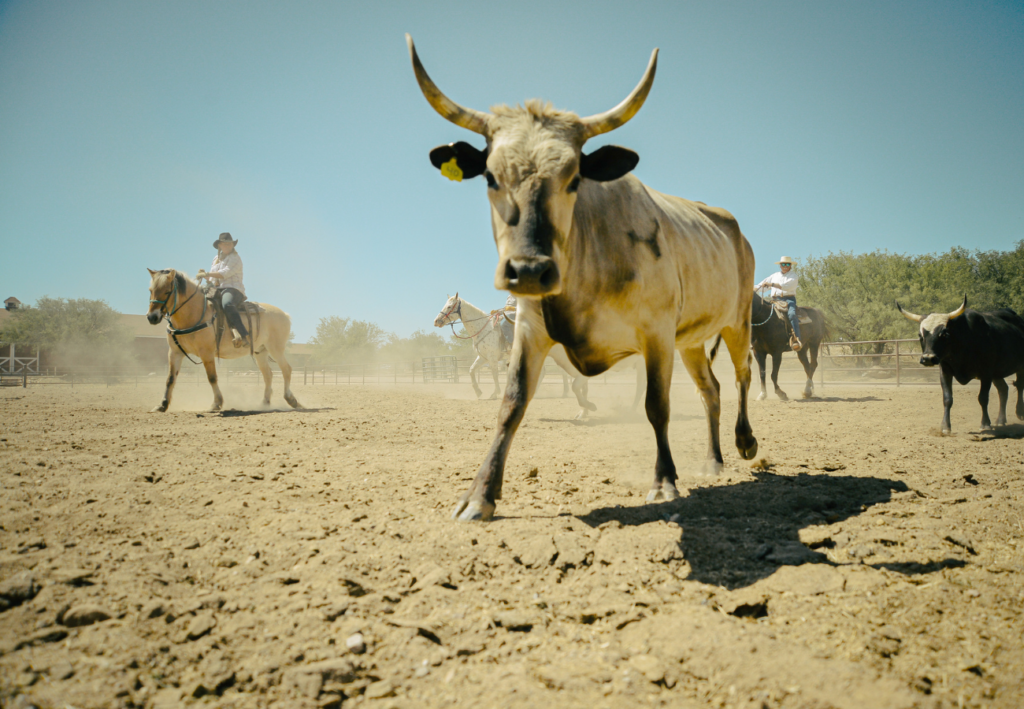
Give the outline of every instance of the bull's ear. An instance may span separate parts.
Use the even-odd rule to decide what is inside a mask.
[[[430,153],[430,159],[432,164],[450,179],[459,181],[476,177],[482,174],[486,169],[487,152],[479,150],[464,141],[454,143],[434,148]]]
[[[636,152],[619,146],[608,145],[602,147],[590,154],[581,154],[580,165],[580,173],[582,177],[601,182],[614,180],[622,177],[632,171],[639,162],[639,157]]]

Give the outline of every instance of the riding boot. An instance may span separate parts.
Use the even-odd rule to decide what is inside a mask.
[[[795,334],[791,334],[790,341],[789,340],[790,347],[793,352],[799,352],[802,348],[802,344]]]

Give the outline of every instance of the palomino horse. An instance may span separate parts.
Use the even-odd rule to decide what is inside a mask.
[[[508,341],[506,347],[502,347],[498,314],[490,315],[461,298],[457,294],[447,299],[445,306],[434,321],[435,327],[444,327],[460,321],[472,339],[474,350],[477,356],[470,368],[471,381],[478,399],[483,393],[478,383],[477,370],[484,364],[488,365],[493,376],[494,389],[490,398],[495,400],[500,392],[497,366],[503,362],[507,363],[512,343]],[[548,354],[561,369],[572,378],[572,389],[581,408],[576,419],[586,416],[587,412],[596,410],[596,406],[587,399],[587,381],[569,361],[564,349],[560,346],[554,346]]]
[[[772,355],[772,368],[771,377],[776,395],[783,400],[788,400],[787,394],[778,386],[778,376],[783,352],[791,351],[789,323],[776,313],[771,302],[755,293],[752,302],[751,347],[759,366],[761,391],[757,399],[762,401],[767,397],[766,386],[766,361],[768,354]],[[824,314],[819,309],[808,307],[797,307],[797,314],[800,319],[802,347],[797,354],[807,377],[802,397],[809,398],[814,395],[813,376],[816,370],[820,345],[829,334]]]
[[[218,385],[215,358],[232,359],[250,355],[249,347],[237,348],[233,347],[231,329],[225,326],[218,348],[215,340],[214,309],[196,283],[183,273],[170,269],[159,271],[148,270],[151,276],[150,293],[150,306],[147,316],[150,323],[155,325],[164,317],[168,319],[169,371],[163,402],[152,411],[161,412],[167,411],[183,357],[191,354],[201,359],[214,394],[213,411],[221,410],[223,397]],[[285,357],[285,346],[292,326],[289,315],[275,306],[259,303],[259,320],[253,317],[252,352],[263,376],[265,385],[263,405],[270,406],[272,372],[268,362],[268,355],[279,364],[284,380],[284,398],[292,408],[302,408],[290,389],[292,369]]]

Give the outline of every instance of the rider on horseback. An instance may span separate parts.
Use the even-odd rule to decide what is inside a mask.
[[[787,315],[792,328],[792,334],[789,345],[794,353],[801,349],[799,318],[797,311],[796,299],[797,277],[791,273],[794,262],[789,256],[782,256],[777,263],[780,267],[780,271],[773,274],[757,284],[754,288],[755,292],[767,286],[771,286],[771,297],[779,299],[787,304]]]
[[[210,270],[199,274],[216,287],[214,301],[218,302],[226,317],[232,331],[234,347],[239,348],[248,345],[249,334],[237,309],[246,299],[243,281],[243,266],[241,258],[235,250],[235,246],[238,242],[232,238],[230,233],[224,232],[212,244],[218,251]]]

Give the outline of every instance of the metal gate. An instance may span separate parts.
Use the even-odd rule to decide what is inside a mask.
[[[422,360],[422,373],[424,383],[439,382],[451,382],[458,383],[459,379],[457,358],[454,356],[441,356],[439,357],[424,357]]]

